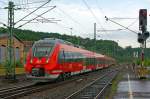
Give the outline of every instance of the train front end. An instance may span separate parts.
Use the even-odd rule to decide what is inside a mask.
[[[30,78],[36,80],[47,80],[56,79],[59,75],[60,74],[56,74],[54,75],[50,74],[50,70],[51,72],[55,67],[56,69],[57,63],[58,52],[56,52],[60,49],[57,46],[56,42],[53,40],[40,40],[36,42],[35,42],[32,48],[29,52],[27,56],[25,67],[26,75],[27,73],[27,78]]]

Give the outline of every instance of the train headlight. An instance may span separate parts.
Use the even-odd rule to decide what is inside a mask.
[[[41,61],[39,60],[37,60],[37,63],[41,63]]]
[[[31,58],[30,63],[33,63],[33,60]]]
[[[46,62],[47,64],[49,60],[46,60]]]

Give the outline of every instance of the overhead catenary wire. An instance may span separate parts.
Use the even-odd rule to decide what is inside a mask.
[[[135,21],[134,21],[129,25],[126,27],[128,28],[135,24],[138,20],[138,19],[137,17]]]
[[[107,16],[106,15],[106,14],[103,10],[98,4],[100,3],[98,2],[100,1],[96,0],[96,4],[98,9],[101,14],[101,15],[105,15],[103,17]],[[101,31],[105,32],[105,34],[111,38],[109,35],[107,30],[105,29],[104,28],[102,25],[101,26],[103,30]]]
[[[105,17],[107,21],[108,21],[108,20],[124,28],[130,31],[135,34],[139,34],[138,33],[130,29],[129,28],[122,25],[110,19],[106,16]]]
[[[41,14],[32,19],[21,25],[16,28],[19,28],[27,24],[28,23],[29,23],[39,17],[45,14],[55,8],[57,6],[53,6],[55,7],[49,9]]]
[[[39,7],[31,7],[29,8],[20,8],[23,9],[34,9]],[[49,8],[54,6],[46,6],[44,7],[40,7],[43,8]]]
[[[7,26],[5,23],[1,22],[0,23],[1,24],[4,26]]]
[[[48,0],[47,2],[43,4],[33,11],[22,18],[13,24],[15,25],[16,24],[30,15],[41,8],[42,7],[50,2],[52,0]]]
[[[67,19],[69,19],[75,23],[79,25],[83,28],[85,28],[81,23],[76,20],[71,16],[65,12],[65,11],[58,7],[56,8],[67,17],[69,18]]]
[[[45,2],[47,0],[43,0],[43,1],[31,2],[24,3],[20,4],[16,4],[15,6],[28,5],[41,3]]]
[[[103,15],[107,15],[105,13],[102,9],[98,4],[99,4],[98,0],[96,0],[96,3],[99,10]]]
[[[138,18],[128,17],[113,17],[109,19],[118,20],[131,20],[129,19],[133,20],[131,19],[136,19]]]
[[[0,1],[0,3],[7,5],[7,3],[1,0]]]
[[[103,31],[120,31],[124,29],[111,29],[109,30],[97,30],[98,32]]]
[[[134,21],[129,25],[126,27],[128,28],[135,24],[138,20],[137,19]],[[108,31],[117,31],[126,30],[124,29],[114,29],[110,30],[105,30]],[[101,31],[106,31],[104,30],[97,30],[98,32]]]
[[[74,19],[68,14],[64,11],[58,7],[56,8],[60,11],[70,19],[74,22],[80,25],[80,23]]]
[[[83,2],[86,6],[90,12],[97,22],[101,25],[101,22],[100,24],[99,20],[91,9],[87,2],[84,0],[82,0]]]
[[[34,19],[39,22],[44,23],[47,21],[47,23],[58,23],[55,21],[60,21],[62,20],[57,20],[54,18],[46,18],[42,16],[39,16],[39,17],[43,19]],[[33,13],[33,15],[37,16],[39,15],[35,13]],[[29,12],[31,11],[27,10],[25,10]],[[54,7],[54,6],[53,5],[53,7]]]
[[[107,35],[107,32],[104,28],[99,20],[91,9],[87,2],[85,1],[87,0],[82,0],[83,2],[86,6],[92,15],[98,23],[100,26],[104,31],[102,32],[105,32]]]
[[[64,25],[58,23],[49,22],[54,24],[60,27],[61,28],[66,30],[69,31],[70,27],[67,26],[64,26]],[[39,16],[40,18],[44,19],[44,20],[51,21],[51,20],[48,19],[51,19],[51,18],[46,18],[42,16]],[[33,13],[33,15],[38,16],[38,14],[35,13]],[[37,21],[42,22],[37,19],[36,19]],[[29,10],[26,10],[29,11]],[[53,19],[53,18],[52,18]]]
[[[68,27],[58,23],[52,23],[54,24],[60,27],[61,28],[66,30],[69,31],[70,27]],[[39,17],[45,20],[49,21],[52,21],[48,19],[50,18],[46,18],[42,16]],[[33,13],[35,16],[39,16],[37,14]],[[40,22],[40,21],[36,19],[36,20]],[[53,22],[49,22],[51,23]]]
[[[60,11],[58,12],[55,13],[57,13],[61,16],[63,15],[62,14],[65,15],[69,20],[70,20],[76,24],[77,24],[78,27],[82,29],[85,28],[83,29],[87,28],[83,25],[69,14],[64,11],[64,10],[57,6],[57,10]],[[60,12],[63,13],[61,14],[59,13]],[[68,29],[70,29],[69,26]],[[73,30],[75,30],[74,28]]]
[[[87,0],[82,0],[83,2],[86,6],[92,15],[101,27],[101,28],[105,30],[103,27],[101,23],[94,13],[91,9],[87,2],[85,1]],[[106,32],[107,31],[105,31],[105,32]]]
[[[120,31],[121,30],[130,29],[128,28],[135,24],[138,20],[138,18],[132,17],[115,17],[111,18],[108,19],[110,19],[123,20],[123,19],[126,20],[130,20],[137,19],[130,24],[124,29],[117,29]],[[98,6],[98,0],[96,0],[97,4],[96,2],[98,9],[99,7],[99,11],[103,14],[101,15],[106,15],[103,17],[107,16],[100,6]],[[105,31],[105,30],[104,29],[104,31]],[[132,32],[133,32],[133,31],[132,30]],[[134,32],[135,32],[135,31],[134,30]]]

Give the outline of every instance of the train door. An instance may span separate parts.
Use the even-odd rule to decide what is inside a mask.
[[[94,56],[93,60],[94,64],[93,62],[93,66],[92,70],[95,70],[97,66],[96,56],[95,58]]]
[[[64,63],[66,63],[65,52],[63,48],[62,53],[62,67],[64,68],[66,64]]]
[[[65,79],[71,76],[71,72],[68,72],[68,52],[65,52],[65,50],[63,48],[60,53],[61,59],[61,65],[63,72],[60,76],[60,79],[64,80]]]
[[[64,69],[65,65],[65,54],[64,49],[61,49],[60,53],[59,54],[59,64],[60,64],[62,69]]]

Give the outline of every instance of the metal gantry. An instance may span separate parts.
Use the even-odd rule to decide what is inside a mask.
[[[8,45],[7,60],[5,64],[6,70],[6,77],[7,79],[11,79],[15,80],[16,79],[15,74],[15,58],[14,54],[13,41],[14,43],[13,38],[13,33],[14,25],[15,25],[19,22],[23,20],[25,18],[32,14],[36,11],[41,8],[45,5],[49,3],[51,0],[49,0],[43,4],[33,11],[31,12],[27,15],[20,19],[19,21],[15,22],[14,21],[14,10],[21,9],[21,8],[14,9],[16,8],[15,7],[14,2],[10,1],[8,3],[8,7],[5,7],[5,9],[8,9],[8,23],[7,27],[5,24],[2,24],[8,28],[9,38]],[[50,11],[55,8],[57,7],[55,6],[54,6],[50,9],[49,9],[36,17],[23,24],[18,27],[18,28],[23,26],[28,23],[38,18],[39,17],[40,17],[44,14]]]
[[[15,74],[15,69],[14,60],[14,56],[13,41],[13,36],[14,22],[14,6],[15,6],[13,2],[9,1],[8,5],[9,6],[5,8],[8,9],[8,27],[7,25],[9,35],[8,48],[8,55],[6,65],[5,63],[6,69],[6,78],[11,79],[16,79]]]

